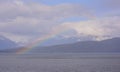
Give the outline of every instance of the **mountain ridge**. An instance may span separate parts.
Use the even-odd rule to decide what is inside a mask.
[[[81,53],[86,52],[84,53],[90,52],[94,53],[95,52],[100,53],[98,52],[102,53],[106,52],[105,53],[109,52],[112,53],[110,52],[115,53],[113,52],[118,53],[120,53],[120,38],[111,38],[113,39],[109,39],[101,41],[82,41],[68,44],[56,45],[52,46],[48,46],[42,47],[43,46],[38,46],[29,51],[29,53]],[[20,50],[21,49],[28,48],[26,47],[22,47],[13,49],[5,50],[3,51],[6,52],[4,51],[8,52],[15,52]]]
[[[9,39],[5,37],[0,35],[0,49],[7,49],[17,47],[17,44]]]

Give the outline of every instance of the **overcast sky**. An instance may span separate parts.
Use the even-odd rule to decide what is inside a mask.
[[[35,40],[39,38],[43,38],[45,36],[50,34],[55,31],[57,32],[64,31],[66,32],[62,34],[58,34],[66,38],[67,37],[87,37],[91,36],[95,38],[93,39],[100,40],[101,40],[114,37],[120,37],[120,0],[0,0],[0,35],[2,35],[16,42],[19,42],[26,43],[30,41]]]

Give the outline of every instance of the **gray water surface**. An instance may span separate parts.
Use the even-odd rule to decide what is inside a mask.
[[[62,54],[58,53],[43,53],[41,54],[26,54],[22,55],[10,54],[0,54],[0,72],[120,72],[120,54],[109,54],[101,53],[103,54],[95,53],[90,54],[84,53],[86,54],[82,53],[60,53]]]

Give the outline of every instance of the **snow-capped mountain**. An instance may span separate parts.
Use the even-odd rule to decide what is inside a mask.
[[[5,37],[0,35],[0,49],[7,49],[17,47],[17,44],[9,39]]]
[[[77,42],[82,41],[89,41],[96,40],[94,38],[90,37],[68,37],[60,36],[56,36],[56,37],[48,39],[49,40],[45,40],[38,45],[43,46],[51,46],[55,45],[68,44]]]
[[[120,53],[120,38],[111,38],[113,39],[109,39],[100,41],[81,41],[73,43],[67,44],[58,45],[50,46],[43,46],[45,47],[40,46],[34,47],[35,48],[30,51],[28,52],[33,53],[81,53],[86,52],[84,53],[88,52],[103,53],[103,52],[106,53]],[[11,49],[7,49],[2,52],[13,52],[13,53],[22,49],[23,49],[27,50],[24,48],[28,48],[26,46],[24,47],[17,48]]]
[[[104,53],[109,52],[113,52],[117,53],[120,52],[120,38],[111,38],[113,39],[109,39],[100,41],[82,41],[74,43],[68,44],[59,45],[44,47],[37,47],[30,51],[33,53],[40,53],[44,52],[43,53],[47,52],[54,53],[52,52],[60,53],[58,52],[62,53],[60,52],[64,53],[62,52],[67,53],[67,52],[70,53],[74,53],[89,52],[106,52]]]

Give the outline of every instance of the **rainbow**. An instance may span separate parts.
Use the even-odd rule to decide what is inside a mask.
[[[30,51],[34,48],[41,43],[43,43],[43,42],[55,37],[56,36],[68,30],[69,29],[65,29],[61,30],[62,29],[58,30],[55,30],[52,32],[48,34],[43,37],[38,38],[38,39],[24,47],[19,49],[20,50],[16,51],[16,54],[24,54]]]

